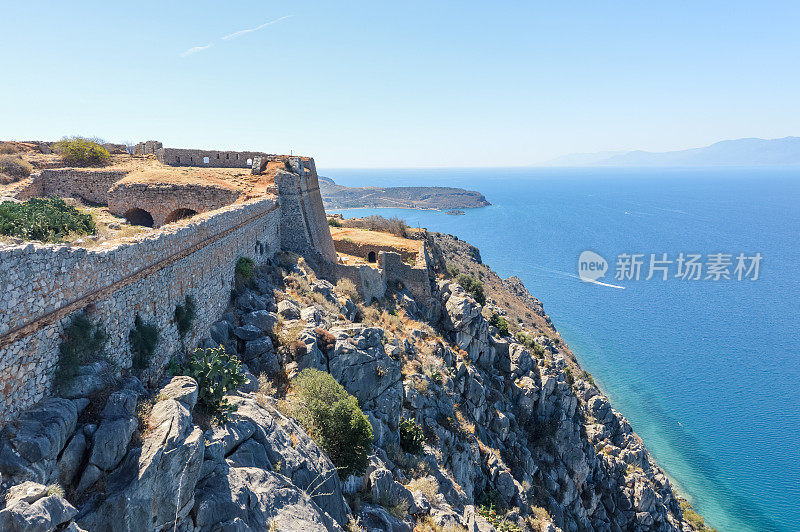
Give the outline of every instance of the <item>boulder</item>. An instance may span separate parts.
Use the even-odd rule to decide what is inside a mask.
[[[272,334],[278,322],[278,315],[274,313],[263,310],[258,310],[242,315],[242,320],[243,324],[253,326],[257,328],[265,334]]]
[[[245,467],[231,467],[220,465],[213,474],[199,482],[193,513],[193,520],[198,531],[222,530],[263,530],[342,531],[341,527],[315,503],[314,498],[288,480],[285,476],[264,469]]]
[[[272,470],[272,465],[267,456],[266,451],[263,446],[252,439],[248,439],[237,448],[236,451],[229,455],[228,462],[232,467],[253,467],[268,470]]]
[[[292,300],[288,299],[284,299],[278,303],[278,314],[287,319],[299,319],[301,316],[300,312],[300,308],[298,304]]]
[[[104,420],[100,425],[94,435],[92,449],[89,462],[101,469],[108,471],[114,468],[124,457],[131,438],[138,425],[136,418],[120,418],[109,420]]]
[[[262,331],[258,328],[252,325],[246,325],[239,327],[235,327],[234,332],[235,336],[240,339],[246,341],[254,340],[261,337],[263,335]]]
[[[399,506],[405,509],[409,513],[413,514],[417,513],[421,510],[416,506],[414,496],[407,488],[395,480],[392,474],[388,469],[382,468],[378,468],[371,472],[368,478],[368,482],[371,487],[372,500],[380,504],[385,506],[390,504]]]
[[[149,419],[149,430],[146,434],[141,448],[133,448],[126,456],[118,468],[108,476],[106,497],[94,507],[89,509],[77,519],[78,525],[87,530],[97,531],[132,530],[145,530],[171,528],[174,523],[185,518],[194,505],[195,488],[202,469],[204,451],[202,431],[193,425],[190,412],[185,404],[171,398],[156,402]]]
[[[17,501],[14,505],[8,506],[0,512],[0,530],[7,532],[48,532],[63,524],[68,522],[77,514],[77,510],[65,499],[57,494],[41,498],[30,504],[24,501]]]
[[[78,414],[76,404],[72,401],[61,398],[48,398],[21,415],[17,423],[9,424],[5,427],[10,435],[9,442],[22,458],[30,462],[38,462],[43,460],[56,458],[75,429]],[[0,471],[2,471],[2,463],[0,463]]]
[[[224,320],[220,320],[211,325],[210,332],[210,336],[214,343],[218,345],[223,345],[227,344],[233,334],[233,327],[230,322]]]
[[[190,377],[186,376],[174,376],[169,383],[160,390],[159,394],[175,400],[181,402],[185,407],[191,411],[196,404],[198,395],[198,386],[196,381]]]
[[[101,418],[105,419],[128,418],[135,416],[138,394],[131,390],[121,390],[111,394],[108,398],[105,406],[100,415]]]
[[[363,504],[359,513],[359,522],[364,530],[372,531],[395,532],[411,532],[413,528],[409,524],[391,515],[387,510],[380,506],[368,504]]]
[[[7,507],[13,506],[20,501],[31,504],[42,498],[46,495],[47,489],[45,485],[30,481],[25,482],[10,487],[5,495],[5,503]]]
[[[57,464],[57,478],[59,483],[63,486],[67,486],[71,484],[81,465],[84,456],[88,446],[87,439],[83,430],[78,430],[74,435],[61,454]]]
[[[232,396],[228,399],[237,407],[236,416],[240,423],[249,422],[254,430],[252,439],[263,446],[274,469],[289,479],[296,487],[309,493],[315,503],[338,523],[343,526],[348,522],[350,512],[343,498],[341,482],[334,466],[323,452],[293,420],[285,417],[269,404],[263,406],[250,397],[240,397]]]

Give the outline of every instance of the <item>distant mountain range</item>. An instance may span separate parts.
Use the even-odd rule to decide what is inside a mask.
[[[774,165],[800,165],[800,137],[786,137],[778,139],[744,138],[732,140],[726,140],[704,147],[668,152],[626,151],[570,154],[540,164],[546,166],[751,166]]]

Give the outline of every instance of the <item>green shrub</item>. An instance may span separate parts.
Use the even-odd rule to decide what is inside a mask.
[[[567,383],[569,386],[573,386],[575,382],[575,378],[571,369],[572,368],[565,368],[565,379]]]
[[[328,225],[332,227],[342,227],[342,225],[341,221],[337,218],[331,217],[332,218],[328,218]]]
[[[70,383],[77,373],[77,369],[81,365],[103,357],[103,351],[108,340],[108,336],[102,328],[92,322],[84,311],[74,316],[62,335],[62,342],[59,349],[59,357],[54,376],[54,382],[57,390],[61,390]]]
[[[193,323],[196,318],[196,301],[193,296],[187,295],[183,304],[176,305],[174,317],[178,332],[182,339],[191,330]]]
[[[446,272],[448,277],[454,279],[458,276],[460,272],[459,268],[454,265],[448,265],[446,268]]]
[[[496,510],[494,505],[481,505],[476,508],[476,512],[483,517],[499,532],[523,532],[523,529],[514,523],[499,515]]]
[[[503,317],[497,314],[493,314],[490,320],[491,325],[497,328],[501,336],[507,336],[509,333],[509,326],[507,320]]]
[[[236,411],[236,405],[230,405],[225,396],[233,392],[246,381],[238,359],[235,355],[226,353],[225,348],[221,346],[217,348],[197,348],[182,367],[171,364],[170,368],[174,374],[180,374],[190,376],[198,382],[198,406],[204,411],[215,415],[222,421],[226,420],[228,414]]]
[[[294,170],[289,160],[284,160],[284,167],[286,171],[293,173],[294,171]]]
[[[682,511],[684,520],[688,522],[697,530],[701,532],[716,532],[716,529],[705,524],[703,517],[696,513],[696,512],[688,501],[681,499],[679,504]]]
[[[457,274],[456,281],[481,305],[485,305],[486,300],[482,283],[471,276],[466,274]]]
[[[424,439],[423,430],[413,419],[407,418],[401,418],[399,425],[400,444],[404,451],[413,454],[421,454],[423,449]]]
[[[235,268],[235,272],[236,276],[243,280],[248,281],[252,280],[254,275],[254,270],[255,264],[253,260],[249,258],[245,257],[240,257],[237,261]]]
[[[0,203],[0,235],[17,237],[29,240],[37,240],[45,242],[59,242],[69,235],[75,235],[96,234],[96,227],[91,215],[82,213],[74,207],[67,204],[63,199],[53,197],[48,199],[34,198],[21,203],[9,202]]]
[[[30,163],[18,157],[5,155],[6,156],[0,156],[0,173],[5,174],[17,179],[21,179],[27,177],[31,174],[33,168]]]
[[[156,323],[145,323],[138,314],[134,321],[134,325],[129,334],[129,342],[131,347],[132,357],[132,367],[138,370],[142,370],[147,368],[152,360],[152,356],[159,341],[159,331]]]
[[[300,372],[292,381],[294,395],[290,397],[289,412],[304,428],[329,457],[335,466],[341,469],[344,476],[354,473],[362,473],[366,468],[373,438],[372,427],[359,406],[356,398],[352,396],[329,374],[312,368],[307,368]]]
[[[100,139],[90,139],[76,136],[65,138],[58,142],[54,146],[54,151],[60,155],[66,164],[79,167],[100,166],[107,164],[110,159],[110,153],[96,141]]]

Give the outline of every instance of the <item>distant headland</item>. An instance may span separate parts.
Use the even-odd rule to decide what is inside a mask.
[[[325,209],[366,208],[405,208],[435,210],[449,210],[482,207],[492,205],[480,192],[451,187],[349,187],[337,184],[331,178],[320,176],[318,180]]]

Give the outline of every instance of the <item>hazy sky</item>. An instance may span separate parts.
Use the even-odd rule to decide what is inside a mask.
[[[501,166],[529,164],[570,152],[628,149],[669,150],[708,144],[726,138],[800,136],[800,1],[677,1],[417,2],[267,2],[104,2],[4,2],[0,17],[0,139],[55,139],[68,134],[99,136],[113,142],[157,139],[172,147],[243,149],[313,154],[319,167]]]

